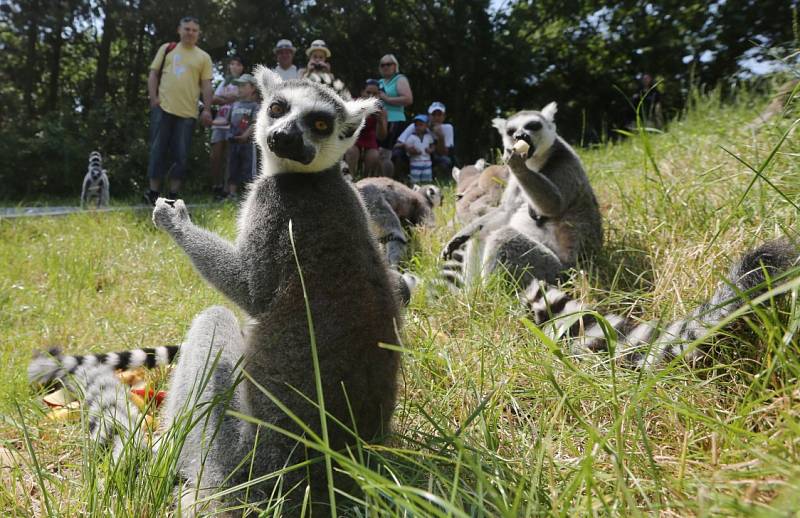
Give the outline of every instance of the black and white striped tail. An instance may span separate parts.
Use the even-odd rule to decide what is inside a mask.
[[[114,370],[143,367],[151,368],[171,363],[179,351],[180,346],[161,346],[118,352],[83,355],[61,355],[57,349],[35,357],[28,366],[28,379],[33,386],[49,386],[59,382],[70,392],[84,400],[83,409],[87,419],[90,437],[100,445],[112,444],[112,456],[117,460],[125,450],[126,443],[131,442],[131,447],[140,448],[147,446],[142,431],[143,416],[129,398],[129,387],[122,385]]]
[[[747,253],[734,264],[726,281],[720,283],[711,299],[699,307],[686,318],[662,325],[656,321],[641,321],[634,318],[612,314],[603,315],[603,321],[584,303],[571,298],[557,287],[547,285],[538,281],[531,284],[521,296],[522,302],[529,310],[533,320],[550,338],[567,340],[571,354],[578,355],[609,351],[607,334],[616,336],[614,356],[623,365],[639,369],[652,369],[681,355],[688,360],[695,360],[704,354],[698,347],[689,348],[697,341],[712,334],[715,328],[731,314],[768,289],[769,281],[799,262],[798,249],[785,239],[768,242]],[[603,332],[606,325],[613,329],[613,333]]]
[[[62,380],[69,374],[74,374],[79,367],[101,366],[112,370],[117,369],[126,369],[142,367],[151,368],[170,364],[178,353],[180,346],[159,346],[151,348],[144,348],[127,351],[82,355],[62,355],[58,349],[52,349],[47,353],[37,355],[28,366],[28,380],[34,386],[47,386],[58,380]]]
[[[465,257],[465,244],[462,247],[456,250],[451,254],[451,258],[444,262],[439,273],[439,280],[438,284],[446,286],[449,290],[457,290],[465,287],[465,267],[464,263]]]
[[[87,419],[90,438],[100,445],[111,445],[112,455],[115,460],[119,460],[129,442],[129,448],[142,449],[148,446],[145,435],[142,431],[144,417],[136,406],[131,401],[129,395],[130,388],[121,382],[111,367],[101,363],[90,365],[77,366],[74,371],[63,380],[66,388],[84,401],[83,408]]]

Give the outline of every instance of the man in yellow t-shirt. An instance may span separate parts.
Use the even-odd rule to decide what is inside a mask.
[[[153,205],[160,194],[161,181],[170,172],[169,198],[176,199],[185,175],[192,133],[198,114],[198,96],[202,92],[204,107],[201,116],[202,125],[210,126],[212,118],[210,109],[213,96],[211,83],[212,75],[212,63],[209,55],[196,45],[200,34],[199,20],[192,17],[183,17],[178,26],[179,44],[165,44],[160,47],[151,65],[148,80],[148,90],[151,108],[150,120],[151,124],[151,147],[148,167],[149,191],[145,193],[146,200]]]

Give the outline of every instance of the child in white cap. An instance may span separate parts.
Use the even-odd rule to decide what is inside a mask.
[[[432,181],[432,167],[431,154],[434,149],[434,137],[428,129],[428,115],[420,114],[413,117],[414,131],[405,141],[405,147],[406,151],[409,156],[410,168],[410,180],[412,184],[428,183]]]

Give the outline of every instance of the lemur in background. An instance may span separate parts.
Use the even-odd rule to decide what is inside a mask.
[[[541,111],[521,111],[507,119],[494,119],[493,124],[503,138],[505,163],[511,172],[499,206],[468,224],[447,243],[441,256],[448,261],[460,247],[467,245],[452,261],[445,263],[444,277],[457,285],[470,284],[501,267],[512,273],[524,287],[535,278],[551,283],[565,270],[575,265],[579,256],[590,253],[601,246],[603,237],[601,216],[596,198],[580,161],[570,146],[557,134],[554,119],[557,104],[551,102]],[[514,153],[513,147],[520,140],[529,146],[525,154]]]
[[[261,172],[250,187],[238,218],[238,237],[233,244],[193,224],[182,201],[158,199],[153,214],[154,223],[172,236],[204,278],[248,314],[254,322],[243,328],[230,310],[212,306],[196,317],[184,342],[170,384],[162,421],[167,428],[198,405],[232,394],[224,404],[213,406],[189,433],[179,454],[178,469],[187,482],[181,508],[184,513],[201,512],[199,501],[221,489],[273,473],[307,460],[320,461],[322,456],[289,436],[309,436],[286,412],[291,412],[314,433],[322,437],[318,400],[324,395],[329,447],[337,451],[352,445],[360,439],[376,440],[388,432],[396,397],[399,353],[378,344],[397,344],[400,319],[398,290],[404,287],[403,277],[389,269],[369,230],[365,209],[354,187],[343,178],[338,164],[345,151],[353,144],[366,116],[378,110],[375,100],[344,101],[326,86],[305,79],[282,82],[280,77],[263,66],[256,72],[263,101],[254,136],[264,155]],[[329,482],[344,490],[351,482],[341,475],[328,482],[323,462],[313,462],[307,467],[287,471],[281,476],[287,502],[284,515],[299,514],[308,473],[312,506],[328,501],[325,492]],[[76,382],[83,383],[87,397],[99,393],[113,401],[99,406],[116,408],[120,385],[105,377],[99,389],[89,377],[97,359],[74,369]],[[30,365],[28,375],[33,382],[46,382],[66,369],[66,358],[39,357]],[[248,494],[252,502],[268,498],[275,487],[275,477],[249,487]],[[313,322],[322,392],[317,394],[307,309]],[[129,358],[156,363],[171,350],[164,348],[150,354],[130,353]],[[235,417],[228,411],[239,412],[288,432],[284,434]],[[125,418],[118,413],[89,416],[95,427],[112,426],[103,420]],[[238,491],[202,511],[214,511],[245,496]],[[198,380],[206,376],[208,383],[198,389]],[[211,374],[203,375],[208,364],[215,365]]]
[[[460,169],[453,167],[452,175],[456,182],[456,218],[459,223],[466,225],[476,218],[484,215],[499,205],[504,190],[508,181],[508,168],[504,165],[491,165],[487,167],[484,160],[480,159],[474,164]]]
[[[521,301],[530,312],[533,319],[551,338],[566,340],[573,355],[606,352],[609,346],[604,327],[583,302],[572,299],[555,285],[560,271],[574,264],[579,255],[598,248],[602,242],[601,219],[595,198],[579,160],[572,150],[556,135],[553,120],[555,105],[551,103],[540,112],[519,112],[508,120],[496,119],[493,123],[503,136],[506,163],[512,173],[500,206],[472,223],[456,235],[446,247],[443,256],[458,259],[445,264],[445,273],[451,280],[460,281],[461,266],[470,259],[469,244],[477,233],[487,242],[479,255],[484,274],[500,264],[513,271],[524,267],[529,276],[522,283]],[[678,356],[693,361],[704,353],[704,340],[720,330],[723,321],[766,290],[770,281],[797,272],[786,272],[800,263],[798,246],[787,238],[767,242],[745,254],[732,265],[728,277],[719,283],[711,299],[694,310],[687,318],[664,324],[639,321],[631,317],[609,314],[604,317],[616,336],[615,359],[623,366],[641,369],[652,369]],[[520,140],[527,149],[521,153],[514,151]],[[466,241],[467,251],[457,249]],[[456,265],[448,271],[448,264]]]
[[[686,318],[662,324],[656,321],[641,321],[629,316],[607,314],[603,317],[616,336],[614,359],[623,367],[650,370],[682,355],[685,360],[693,361],[704,355],[705,345],[704,340],[725,329],[714,329],[736,311],[766,291],[773,282],[777,285],[790,275],[796,276],[798,272],[786,272],[800,265],[800,251],[796,243],[785,237],[764,243],[758,247],[745,253],[733,264],[727,277],[718,284],[711,298],[693,311]],[[609,349],[608,339],[601,324],[588,305],[572,298],[555,286],[535,281],[521,295],[522,302],[530,312],[535,323],[540,326],[550,338],[567,341],[569,352],[574,355],[607,353]]]
[[[431,225],[435,223],[433,209],[441,204],[441,190],[433,185],[416,186],[412,189],[401,183],[386,177],[360,179],[355,185],[363,200],[370,217],[371,226],[376,239],[383,245],[390,266],[396,268],[405,255],[408,241],[403,226]]]
[[[92,205],[95,207],[106,207],[109,205],[110,191],[109,181],[107,176],[107,172],[102,166],[102,155],[97,151],[92,151],[89,156],[89,162],[86,174],[83,179],[81,197],[81,207],[85,208]]]

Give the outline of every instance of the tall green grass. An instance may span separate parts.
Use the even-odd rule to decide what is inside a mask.
[[[420,291],[407,311],[402,344],[397,344],[404,358],[393,436],[383,445],[359,443],[351,452],[331,452],[322,437],[304,436],[304,445],[330,459],[332,471],[355,480],[359,493],[331,495],[339,513],[354,516],[640,516],[789,516],[800,506],[800,358],[796,291],[782,307],[768,307],[747,318],[737,337],[721,340],[722,362],[690,369],[676,362],[653,375],[612,369],[605,359],[577,361],[530,329],[522,310],[501,279],[492,279],[486,286],[434,299]],[[140,213],[79,214],[62,218],[0,221],[0,331],[5,381],[0,388],[0,435],[4,447],[20,452],[20,466],[0,469],[0,513],[4,516],[158,516],[174,514],[175,455],[182,439],[179,426],[157,455],[135,454],[129,463],[116,464],[85,439],[79,423],[60,424],[44,420],[42,406],[26,385],[24,370],[33,351],[59,345],[69,352],[101,351],[180,342],[194,315],[211,304],[229,304],[201,280],[182,253]],[[580,151],[605,215],[606,245],[593,262],[580,265],[564,286],[603,309],[668,320],[685,314],[706,298],[736,255],[763,240],[787,233],[797,237],[800,196],[800,144],[796,103],[787,114],[756,129],[748,127],[767,99],[742,92],[736,104],[726,104],[714,93],[696,98],[691,109],[663,133],[640,133],[627,140]],[[426,280],[437,275],[436,255],[451,234],[452,200],[438,211],[438,226],[418,231],[410,267]],[[234,210],[224,207],[193,213],[195,222],[232,239],[235,229]],[[279,515],[284,509],[280,488],[265,506],[267,515]]]

